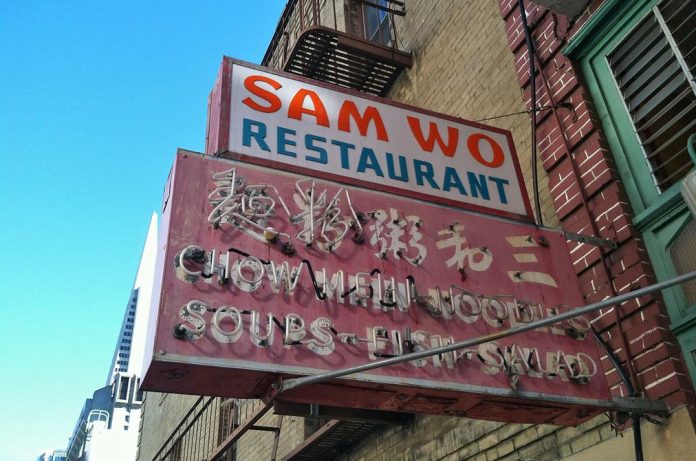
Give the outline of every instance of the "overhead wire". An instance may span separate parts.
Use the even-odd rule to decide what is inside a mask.
[[[543,219],[541,213],[541,209],[539,193],[537,166],[537,141],[536,130],[537,120],[536,77],[536,72],[534,56],[535,50],[533,39],[527,20],[526,12],[524,4],[524,0],[518,0],[522,23],[524,31],[528,57],[530,80],[530,105],[531,127],[531,164],[532,176],[533,198],[535,209],[535,221],[538,226],[543,226]]]

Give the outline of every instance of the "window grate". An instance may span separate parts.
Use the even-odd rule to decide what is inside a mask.
[[[663,3],[659,8],[660,13],[664,19],[666,26],[671,32],[677,47],[680,51],[686,65],[691,73],[693,79],[693,72],[696,65],[696,26],[696,3],[692,0],[685,1],[681,0],[677,1],[671,0]]]
[[[685,147],[689,136],[696,131],[696,86],[692,71],[696,65],[696,33],[693,24],[696,19],[696,0],[677,1],[668,0],[656,7],[619,45],[608,57],[609,66],[629,112],[655,185],[659,193],[664,192],[686,175],[693,165]]]

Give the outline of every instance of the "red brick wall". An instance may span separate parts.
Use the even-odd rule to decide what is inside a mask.
[[[586,235],[593,235],[616,241],[619,246],[615,251],[584,244],[571,245],[571,251],[580,286],[588,304],[653,283],[655,279],[640,235],[632,225],[632,212],[611,155],[602,134],[601,125],[594,113],[591,99],[574,64],[560,52],[568,37],[584,23],[602,2],[597,0],[575,23],[565,16],[553,13],[526,0],[526,11],[537,51],[537,106],[564,106],[538,112],[537,141],[539,158],[549,178],[549,187],[556,212],[565,230]],[[669,330],[669,319],[661,300],[655,295],[623,303],[618,309],[602,310],[593,322],[632,375],[635,387],[649,399],[665,399],[671,408],[694,402],[693,387],[688,377],[676,339]],[[498,0],[511,50],[515,57],[515,69],[527,106],[531,107],[527,49],[517,0]],[[608,360],[603,359],[604,365],[613,394],[627,396],[628,392]]]

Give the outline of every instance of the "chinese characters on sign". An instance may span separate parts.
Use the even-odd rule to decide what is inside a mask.
[[[510,222],[258,166],[179,155],[174,169],[172,195],[164,212],[167,236],[154,356],[144,384],[157,389],[251,397],[268,386],[275,375],[292,376],[318,373],[457,342],[546,317],[582,303],[575,281],[563,236]],[[561,423],[579,420],[564,413],[570,406],[609,398],[593,341],[585,337],[590,325],[583,317],[469,349],[370,371],[350,381],[358,386],[382,389],[355,403],[362,407],[460,414],[492,396],[526,400],[540,396],[553,404],[557,415],[543,417]],[[446,408],[411,401],[430,394],[448,397]],[[339,390],[322,393],[320,404],[340,404]],[[210,372],[209,379],[184,380],[193,371],[200,378]],[[214,380],[223,376],[228,389],[224,392]]]

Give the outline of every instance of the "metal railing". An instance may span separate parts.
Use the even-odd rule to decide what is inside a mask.
[[[109,425],[110,412],[103,410],[93,410],[89,412],[87,419],[87,424],[98,422],[103,422],[105,426]]]
[[[405,16],[405,6],[402,1],[392,0],[289,0],[282,14],[272,39],[262,61],[262,65],[278,69],[283,69],[295,45],[304,31],[316,27],[325,27],[358,39],[388,48],[399,49],[397,33],[397,25],[396,18]],[[389,37],[386,41],[381,33],[378,40],[374,35],[370,36],[369,27],[365,25],[365,16],[368,10],[382,18],[380,25],[389,28]]]
[[[592,313],[604,308],[619,305],[627,301],[696,279],[696,271],[692,271],[661,282],[581,307],[575,308],[563,313],[482,336],[418,352],[414,352],[361,365],[334,371],[290,379],[283,382],[276,388],[275,395],[303,386],[324,382],[333,379],[401,363],[447,353],[493,341],[557,323],[569,319]]]

